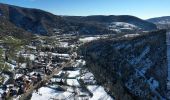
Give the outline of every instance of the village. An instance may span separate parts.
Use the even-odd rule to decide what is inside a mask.
[[[94,76],[86,67],[86,61],[83,60],[83,57],[77,54],[78,47],[84,43],[101,38],[99,36],[93,37],[85,37],[81,38],[77,36],[67,35],[63,35],[48,37],[43,37],[37,35],[35,39],[34,39],[26,45],[22,46],[15,54],[16,60],[11,59],[8,55],[9,55],[4,45],[1,46],[3,52],[2,54],[4,62],[4,70],[6,66],[10,67],[10,71],[4,71],[2,68],[1,75],[3,80],[0,86],[0,96],[2,100],[9,100],[7,99],[14,100],[100,100],[98,99],[105,100],[113,100],[107,93],[102,86],[99,85],[96,81]]]

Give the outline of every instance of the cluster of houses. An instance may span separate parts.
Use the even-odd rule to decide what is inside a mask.
[[[9,98],[18,98],[23,94],[27,92],[30,88],[39,82],[46,76],[51,75],[55,68],[56,69],[61,67],[63,63],[69,61],[71,58],[70,54],[68,54],[58,53],[57,50],[51,50],[55,48],[54,46],[41,41],[32,41],[30,45],[26,45],[25,48],[17,53],[17,56],[20,57],[20,61],[14,63],[10,63],[8,64],[14,66],[13,73],[13,77],[10,77],[8,82],[3,84],[0,89],[1,97],[4,100],[8,99]],[[66,49],[67,51],[70,50],[68,44],[59,42],[57,45],[57,49],[59,49],[61,47],[62,49]],[[36,47],[40,45],[43,47],[39,48],[38,48]],[[44,49],[42,51],[42,48],[46,48]],[[75,54],[73,53],[74,55],[71,56],[75,56]]]

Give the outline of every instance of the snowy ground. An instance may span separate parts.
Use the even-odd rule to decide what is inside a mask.
[[[96,81],[94,79],[94,75],[91,73],[86,69],[81,70],[81,68],[82,66],[79,68],[76,69],[78,70],[71,71],[73,70],[63,71],[56,75],[61,75],[63,73],[67,73],[68,75],[66,81],[68,86],[60,86],[65,89],[67,90],[65,91],[58,91],[56,88],[61,85],[54,84],[52,85],[48,85],[48,87],[42,87],[40,88],[38,93],[33,93],[31,100],[50,100],[54,99],[61,100],[59,99],[71,100],[75,100],[75,97],[78,100],[113,100],[105,91],[103,87],[98,85],[87,85],[87,89],[93,94],[92,98],[91,96],[89,96],[88,92],[85,92],[85,91],[81,89],[81,86],[78,80],[79,79],[83,79],[85,83],[91,82],[92,83],[96,84]],[[76,65],[85,65],[85,61],[81,60],[77,60]],[[55,78],[55,77],[50,80],[53,82],[60,82],[61,78]],[[74,91],[78,92],[76,96]],[[82,74],[80,76],[80,73],[84,73]],[[80,66],[75,66],[78,67],[79,67]],[[74,87],[76,88],[73,88]]]
[[[69,73],[68,77],[74,77],[79,76],[80,73],[79,70],[75,70],[77,71],[67,71],[68,75]]]
[[[140,35],[138,34],[127,34],[122,37],[129,38],[135,37]]]
[[[47,87],[41,87],[38,92],[39,93],[35,93],[35,91],[32,96],[31,100],[46,100],[59,99],[57,100],[65,99],[71,95],[73,93],[67,92],[63,92],[57,91],[51,88]]]
[[[94,85],[90,85],[86,87],[93,93],[93,96],[89,99],[92,100],[113,100],[105,91],[103,87],[102,86]]]
[[[79,41],[84,42],[91,42],[91,41],[99,39],[101,37],[87,37],[83,38],[80,38]]]

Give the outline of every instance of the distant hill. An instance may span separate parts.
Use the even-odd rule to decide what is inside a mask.
[[[10,35],[20,38],[27,37],[27,38],[32,36],[32,33],[28,32],[23,29],[18,27],[9,21],[7,17],[3,16],[3,12],[7,10],[6,9],[5,7],[2,9],[3,6],[0,4],[0,36]]]
[[[133,16],[129,16],[125,15],[121,16],[112,16],[114,15],[108,16],[89,16],[85,17],[79,16],[63,16],[55,15],[51,13],[41,10],[37,9],[25,8],[11,5],[3,4],[0,3],[0,18],[7,21],[9,23],[14,25],[18,28],[34,34],[46,35],[65,34],[74,34],[72,33],[85,34],[91,35],[98,34],[113,34],[118,32],[116,31],[115,30],[115,26],[113,26],[112,22],[124,23],[119,30],[123,31],[126,30],[133,30],[134,27],[132,29],[131,26],[135,26],[135,31],[137,30],[144,31],[148,31],[155,30],[157,26],[153,24]],[[131,27],[126,27],[129,26]]]
[[[104,26],[106,26],[114,22],[123,22],[131,24],[135,26],[136,26],[142,30],[147,31],[151,30],[155,30],[156,28],[156,26],[155,25],[151,23],[138,18],[133,16],[125,15],[116,16],[112,15],[108,16],[97,15],[95,16],[88,16],[84,17],[80,16],[71,16],[63,17],[68,20],[72,20],[77,21],[90,23],[101,24]]]
[[[170,29],[170,16],[165,16],[163,17],[159,17],[148,19],[147,21],[151,22],[157,25],[159,27],[157,28],[164,29]]]
[[[9,21],[4,18],[0,16],[0,36],[2,36],[11,35],[16,37],[21,38],[27,37],[28,38],[32,36],[32,33],[26,31],[21,28],[17,27],[13,24],[9,22]]]
[[[43,35],[51,32],[51,28],[54,27],[58,27],[57,25],[61,23],[65,23],[64,22],[60,22],[61,17],[57,16],[47,12],[41,10],[35,9],[29,9],[15,6],[3,4],[0,4],[0,8],[1,16],[3,17],[11,23],[27,31],[32,33],[41,34]]]

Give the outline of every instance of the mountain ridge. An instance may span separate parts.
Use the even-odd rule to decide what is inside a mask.
[[[148,19],[147,21],[151,22],[155,24],[156,24],[159,29],[170,29],[170,16],[164,16],[160,17],[157,17]]]
[[[49,12],[38,9],[32,8],[24,8],[22,7],[5,4],[0,3],[0,13],[1,13],[0,17],[3,17],[8,21],[17,27],[22,29],[26,31],[34,34],[47,35],[66,34],[77,34],[75,33],[92,35],[95,34],[114,34],[118,32],[111,30],[108,29],[108,24],[112,23],[113,22],[125,22],[129,23],[134,24],[140,28],[141,28],[142,31],[148,31],[155,30],[157,29],[155,25],[149,22],[143,20],[136,17],[127,15],[115,16],[114,15],[106,16],[99,15],[93,16],[83,16],[79,17],[71,16],[63,16],[55,15]]]

